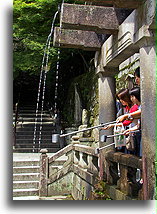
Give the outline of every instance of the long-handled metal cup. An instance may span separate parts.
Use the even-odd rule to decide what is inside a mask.
[[[101,137],[101,142],[106,142],[107,138],[111,138],[117,136],[124,135],[124,133],[118,133],[120,134],[108,135],[109,136],[103,135]],[[99,154],[100,150],[102,150],[106,148],[115,144],[116,143],[112,143],[110,144],[100,148],[96,148],[95,150],[95,154]],[[140,131],[141,130],[136,130],[134,131],[129,132],[131,133],[136,133]]]
[[[101,127],[106,126],[110,124],[113,124],[117,122],[115,121],[111,121],[113,122],[110,122],[98,125],[99,126],[95,126],[80,130],[71,132],[72,133],[62,134],[63,135],[57,134],[52,134],[52,143],[56,143],[60,142],[60,138],[62,137],[66,137],[67,136],[76,134],[82,132],[90,130]]]

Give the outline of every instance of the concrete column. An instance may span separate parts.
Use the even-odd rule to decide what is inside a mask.
[[[141,82],[141,96],[142,112],[141,116],[142,130],[142,154],[144,170],[144,184],[145,182],[144,189],[144,199],[146,200],[151,199],[155,199],[155,169],[156,141],[155,142],[156,132],[155,127],[156,121],[156,70],[155,61],[156,57],[155,46],[155,42],[150,44],[149,45],[146,40],[146,44],[142,47],[140,49],[140,60]]]

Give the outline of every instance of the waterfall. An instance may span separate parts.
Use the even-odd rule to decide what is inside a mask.
[[[44,50],[44,52],[42,62],[40,76],[39,84],[38,89],[37,101],[36,108],[36,113],[35,122],[34,131],[33,144],[33,148],[35,148],[36,138],[37,127],[39,107],[40,98],[41,96],[41,110],[40,119],[39,136],[39,147],[40,149],[41,137],[42,127],[42,123],[43,117],[42,119],[43,113],[44,104],[45,94],[45,88],[46,80],[48,69],[49,56],[50,48],[51,39],[54,31],[54,25],[57,15],[60,12],[58,11],[57,11],[54,16],[53,19],[50,34],[48,36]],[[34,150],[33,151],[34,153]]]

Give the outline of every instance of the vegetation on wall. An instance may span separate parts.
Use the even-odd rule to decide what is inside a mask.
[[[94,71],[89,71],[73,79],[71,82],[67,96],[66,102],[63,111],[64,120],[66,120],[68,126],[73,126],[71,125],[75,124],[74,117],[75,101],[75,85],[77,85],[77,87],[80,97],[82,105],[82,109],[86,109],[88,112],[89,125],[93,125],[94,121],[94,120],[98,114],[98,78]]]
[[[108,192],[107,191],[107,187],[106,183],[102,180],[98,179],[97,185],[96,183],[94,186],[94,191],[91,192],[91,196],[89,200],[112,200],[110,197]]]
[[[116,90],[118,91],[123,88],[128,88],[128,85],[129,81],[132,81],[134,85],[135,83],[134,76],[134,72],[137,67],[135,67],[135,64],[139,62],[139,58],[136,59],[132,62],[127,65],[126,66],[119,70],[119,74],[115,76],[116,80]]]

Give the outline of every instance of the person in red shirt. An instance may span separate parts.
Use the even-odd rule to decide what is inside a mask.
[[[134,112],[138,110],[138,105],[133,103],[130,98],[129,89],[122,89],[116,94],[117,98],[121,103],[124,109],[124,114],[126,114]],[[124,127],[128,127],[132,122],[132,121],[125,119],[124,121],[117,123],[108,125],[108,126],[101,128],[101,129],[105,130],[111,128],[112,128],[116,125],[117,126],[122,126],[122,123]],[[129,167],[128,166],[128,170],[127,177],[128,175],[128,180],[134,183],[136,183],[135,176],[137,169]],[[121,146],[123,147],[117,147],[116,150],[127,154],[134,154],[134,152],[130,151],[127,150],[125,146]]]
[[[117,99],[118,98],[122,105],[124,109],[124,114],[126,114],[134,112],[138,110],[138,106],[137,104],[133,104],[133,103],[130,98],[129,89],[121,89],[116,95]],[[105,127],[101,128],[101,129],[105,130],[111,128],[112,128],[116,125],[118,126],[122,126],[122,123],[124,127],[130,126],[129,125],[133,122],[129,120],[125,120],[121,123],[119,123],[111,124]]]

